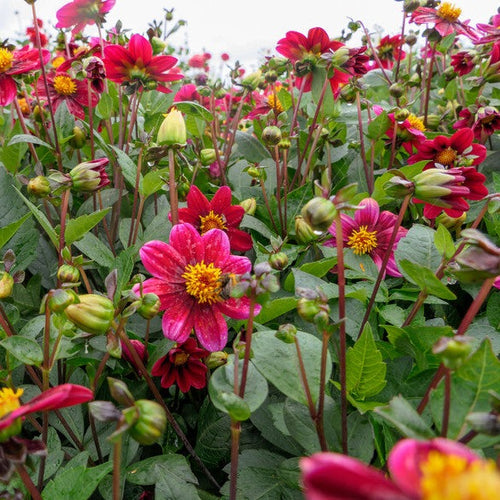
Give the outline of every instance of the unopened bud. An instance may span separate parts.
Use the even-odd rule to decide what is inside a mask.
[[[157,315],[159,311],[160,305],[160,299],[156,294],[152,293],[147,293],[142,297],[140,306],[136,309],[138,314],[145,319],[151,319]]]
[[[437,130],[440,125],[443,119],[439,116],[434,114],[428,114],[427,117],[426,123],[426,127],[431,130]]]
[[[397,82],[393,84],[389,87],[389,92],[391,96],[397,98],[401,97],[404,93],[404,86]]]
[[[228,355],[229,354],[223,351],[218,351],[216,352],[211,352],[207,358],[206,357],[205,362],[206,364],[209,369],[214,369],[227,363]]]
[[[27,188],[28,193],[35,196],[39,198],[44,198],[48,196],[52,191],[49,180],[44,176],[37,176],[37,177],[30,179],[28,183]]]
[[[153,55],[157,55],[162,53],[166,47],[167,43],[158,37],[155,36],[150,39],[150,41],[153,51]]]
[[[86,143],[86,134],[80,127],[76,126],[73,129],[73,135],[68,141],[71,146],[75,149],[81,149]]]
[[[246,88],[253,90],[257,89],[262,79],[262,73],[259,69],[258,71],[252,73],[246,76],[242,79],[241,84]]]
[[[116,378],[108,377],[107,379],[111,395],[118,403],[124,406],[128,407],[134,404],[134,399],[127,386],[125,382]]]
[[[268,146],[273,146],[278,144],[282,139],[282,134],[280,129],[276,126],[268,126],[263,129],[262,135],[262,139],[264,143]]]
[[[71,290],[59,289],[54,289],[49,292],[47,301],[47,305],[50,311],[58,313],[63,311],[70,305],[74,303],[78,300],[76,293]]]
[[[284,324],[279,327],[274,336],[285,343],[294,343],[297,331],[297,329],[294,325],[287,323],[289,324]]]
[[[8,298],[11,294],[13,289],[14,281],[13,277],[8,273],[3,271],[0,280],[0,299]]]
[[[72,181],[72,189],[81,192],[92,192],[97,191],[110,184],[110,181],[105,170],[105,167],[109,162],[108,158],[101,158],[81,163],[75,167],[68,173]]]
[[[500,415],[494,413],[478,412],[467,414],[466,421],[474,431],[483,434],[490,436],[496,436],[500,435]]]
[[[269,262],[272,268],[276,270],[282,270],[286,268],[288,264],[288,256],[283,252],[276,252],[278,253],[271,254],[269,258]]]
[[[410,112],[407,108],[399,108],[394,111],[394,119],[398,122],[403,122],[409,117],[411,113]]]
[[[140,367],[136,361],[132,353],[125,342],[121,342],[121,354],[122,358],[132,365],[135,370],[140,377],[142,372]],[[131,344],[144,365],[146,365],[148,361],[149,355],[145,345],[141,341],[134,339],[130,339]]]
[[[316,239],[317,236],[312,227],[306,222],[302,216],[295,216],[295,231],[297,242],[300,244],[307,244]]]
[[[446,366],[451,369],[456,369],[460,367],[471,352],[472,347],[470,343],[471,337],[462,336],[448,337],[443,337],[434,345],[432,350],[434,354],[438,355]]]
[[[202,149],[200,152],[200,159],[203,166],[207,166],[213,163],[217,160],[216,152],[215,149],[211,148],[206,148],[208,149]]]
[[[241,205],[244,209],[246,214],[250,215],[254,215],[255,211],[256,211],[257,203],[255,198],[249,198],[244,200],[243,199],[240,203],[240,207]]]
[[[65,314],[70,321],[82,330],[88,333],[95,334],[103,334],[109,329],[114,318],[114,306],[111,300],[101,295],[93,294],[86,294],[78,296],[79,302],[70,305],[64,310]]]
[[[185,122],[182,113],[174,106],[166,115],[158,131],[157,138],[157,143],[165,145],[175,148],[181,148],[186,145],[187,135]]]
[[[79,283],[80,279],[80,274],[79,270],[75,267],[71,265],[67,264],[62,264],[59,268],[57,272],[57,279],[62,283],[68,283],[75,284]]]
[[[136,411],[136,420],[129,429],[130,436],[142,445],[149,445],[155,443],[161,437],[165,430],[167,421],[165,411],[161,405],[156,402],[142,399],[135,402],[133,407]]]
[[[307,202],[301,211],[301,214],[304,219],[314,230],[325,231],[330,227],[337,213],[335,206],[330,200],[322,197],[316,197]]]
[[[347,62],[349,60],[350,56],[349,48],[345,46],[341,47],[334,52],[332,57],[331,60],[332,64],[336,66],[341,66]]]

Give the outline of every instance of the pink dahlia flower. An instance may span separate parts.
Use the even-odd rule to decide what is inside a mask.
[[[236,298],[228,297],[224,292],[225,278],[240,275],[251,271],[251,263],[247,257],[230,255],[229,237],[220,229],[212,229],[201,235],[191,224],[177,224],[171,230],[169,244],[159,241],[150,241],[141,248],[140,255],[146,269],[153,277],[142,283],[142,293],[155,293],[160,299],[160,310],[164,312],[162,323],[163,332],[166,337],[179,343],[185,342],[189,337],[193,329],[201,345],[210,352],[224,349],[227,342],[228,330],[224,315],[236,319],[246,319],[249,315],[249,301],[247,297]],[[139,294],[141,284],[134,287],[134,293]],[[254,313],[261,311],[259,306]]]
[[[466,446],[451,440],[439,438],[426,441],[419,441],[412,439],[403,439],[396,444],[389,454],[388,467],[392,480],[379,470],[369,466],[358,460],[341,454],[327,452],[314,454],[300,460],[300,465],[305,496],[306,500],[416,500],[473,498],[479,500],[485,500],[497,497],[500,486],[500,474],[493,461],[482,459]]]
[[[389,211],[380,211],[377,201],[371,198],[365,198],[359,203],[360,209],[356,210],[354,218],[348,216],[344,214],[341,215],[342,227],[342,239],[345,246],[352,249],[356,255],[368,254],[380,270],[382,263],[388,247],[397,216]],[[397,234],[386,269],[387,274],[397,277],[402,276],[397,267],[394,257],[394,252],[400,239],[406,235],[408,229],[400,227]],[[337,237],[335,223],[328,229],[333,238],[324,243],[328,246],[337,246]]]
[[[78,33],[87,25],[92,25],[96,23],[102,24],[104,21],[104,17],[112,8],[115,4],[117,0],[74,0],[59,9],[56,13],[57,21],[56,28],[66,28],[73,27],[72,33]]]
[[[182,223],[188,223],[194,226],[202,235],[211,229],[217,228],[227,233],[232,251],[239,251],[244,252],[250,250],[253,245],[251,235],[237,228],[239,227],[245,213],[244,208],[239,205],[231,205],[232,198],[231,189],[227,186],[223,186],[218,189],[210,202],[197,187],[192,185],[186,198],[187,204],[187,208],[179,208],[179,221]]]

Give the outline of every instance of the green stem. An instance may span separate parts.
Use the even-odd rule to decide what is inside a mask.
[[[113,500],[120,500],[122,495],[121,494],[121,459],[122,441],[122,437],[123,436],[119,435],[114,443],[113,450],[113,469],[112,484]],[[122,425],[120,421],[117,426],[117,429]]]

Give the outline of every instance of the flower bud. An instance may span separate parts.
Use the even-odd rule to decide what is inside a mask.
[[[289,324],[284,324],[279,327],[275,334],[275,337],[284,342],[289,344],[295,342],[296,332],[297,334],[297,329],[294,325],[287,323]]]
[[[160,144],[169,146],[177,149],[182,148],[186,145],[187,138],[186,125],[182,113],[177,108],[173,107],[165,116],[165,117],[159,128],[157,136],[157,142]]]
[[[47,301],[47,305],[50,311],[58,313],[63,311],[70,305],[74,303],[78,300],[78,296],[72,290],[58,289],[54,289],[49,292]]]
[[[95,334],[104,334],[109,329],[114,318],[114,306],[111,300],[104,296],[95,294],[85,294],[78,297],[79,302],[69,305],[64,311],[67,318],[80,329],[88,333]]]
[[[205,363],[209,369],[214,369],[227,363],[228,355],[229,354],[223,351],[218,351],[216,352],[211,352],[207,358],[205,359]]]
[[[258,167],[254,166],[246,169],[246,172],[254,179],[259,179],[263,178],[263,170]]]
[[[48,196],[52,191],[49,180],[44,176],[37,176],[37,177],[30,179],[28,183],[27,188],[28,193],[37,197],[38,198],[44,198]]]
[[[241,205],[244,209],[246,214],[250,215],[254,215],[257,206],[256,199],[254,198],[249,198],[244,200],[243,199],[240,203],[240,207]]]
[[[295,231],[297,242],[301,244],[307,244],[316,239],[317,237],[312,227],[306,222],[302,216],[295,216]]]
[[[272,268],[276,270],[280,270],[280,271],[286,268],[288,264],[288,256],[283,252],[276,252],[278,253],[271,254],[269,258],[269,262]]]
[[[500,435],[500,415],[494,413],[478,412],[474,412],[467,415],[466,421],[474,431],[483,434],[490,436],[496,436]]]
[[[467,337],[463,336],[447,337],[442,337],[432,348],[433,353],[439,356],[447,367],[451,369],[456,369],[460,367],[471,352],[472,347],[470,343],[471,337]]]
[[[321,310],[321,304],[317,300],[303,297],[298,299],[297,306],[297,312],[301,318],[308,322],[314,322],[315,317]]]
[[[202,149],[200,152],[200,159],[203,166],[207,166],[215,162],[217,158],[215,149],[211,148],[206,148],[208,149]]]
[[[351,84],[346,84],[341,88],[340,92],[340,96],[345,102],[349,103],[353,103],[356,99],[357,91],[355,87]]]
[[[13,289],[14,281],[13,277],[8,273],[6,272],[2,272],[2,275],[0,279],[0,299],[8,298],[11,294]]]
[[[397,98],[401,97],[404,93],[404,86],[402,85],[398,82],[396,82],[391,85],[389,89],[389,92],[391,96]]]
[[[437,130],[440,125],[443,119],[439,116],[434,114],[429,114],[427,117],[426,123],[426,127],[431,130]]]
[[[454,169],[444,170],[435,168],[431,168],[416,175],[413,179],[415,189],[414,193],[416,198],[445,208],[452,206],[442,198],[452,195],[461,196],[469,194],[469,189],[461,185],[465,179],[461,174],[455,175],[454,171],[459,171],[459,169]]]
[[[350,52],[348,47],[344,46],[336,50],[333,54],[331,60],[332,64],[336,66],[341,66],[347,62],[349,60],[350,56]]]
[[[280,129],[276,126],[268,126],[263,129],[262,135],[262,139],[264,143],[268,146],[274,146],[280,143],[282,139],[282,134]]]
[[[396,198],[402,198],[409,194],[413,193],[414,189],[414,185],[412,181],[397,175],[395,175],[390,179],[383,185],[384,191],[390,196]]]
[[[134,399],[128,388],[127,384],[121,380],[112,377],[108,377],[107,379],[111,395],[118,403],[124,406],[128,407],[134,405]]]
[[[452,229],[458,231],[462,226],[465,222],[467,215],[465,212],[459,217],[451,217],[444,212],[442,212],[436,219],[436,225],[440,224],[444,226],[444,227],[448,229]]]
[[[86,134],[80,127],[76,126],[73,129],[73,135],[68,141],[71,146],[75,149],[81,149],[86,143]]]
[[[121,342],[121,357],[129,363],[130,363],[140,377],[142,374],[141,369],[140,369],[126,343]],[[145,345],[141,341],[134,339],[130,339],[130,342],[134,348],[145,367],[148,361],[149,355]]]
[[[253,90],[257,89],[262,79],[262,74],[261,70],[257,70],[257,71],[250,74],[244,77],[241,82],[242,86],[251,90]]]
[[[62,264],[59,268],[57,272],[57,279],[62,283],[68,283],[75,284],[79,283],[80,279],[80,274],[79,270],[75,267],[71,265],[67,264]]]
[[[289,138],[282,138],[280,142],[278,143],[278,147],[281,149],[286,149],[284,150],[290,149],[291,145],[291,142]]]
[[[102,158],[81,163],[75,167],[68,173],[72,181],[72,189],[81,192],[95,192],[110,184],[110,181],[105,170],[105,166],[110,162],[107,158]]]
[[[407,108],[399,108],[394,111],[394,119],[399,122],[404,122],[409,117],[411,113],[410,112]]]
[[[161,437],[165,430],[167,421],[165,412],[161,405],[156,402],[142,399],[143,400],[137,400],[132,408],[136,411],[137,420],[129,427],[129,432],[133,439],[143,445],[149,445],[154,443]]]
[[[404,12],[406,13],[410,13],[417,9],[417,8],[421,6],[421,4],[420,0],[404,0],[403,7]]]
[[[153,55],[157,55],[162,53],[165,49],[167,45],[167,43],[158,37],[155,36],[150,39],[150,41],[153,51]]]
[[[337,213],[335,206],[330,200],[322,197],[316,197],[307,202],[301,211],[301,214],[304,219],[314,230],[325,231],[330,227]]]
[[[148,293],[143,295],[140,306],[136,309],[138,314],[145,319],[151,319],[157,315],[159,311],[160,305],[160,299],[156,294],[152,293]]]

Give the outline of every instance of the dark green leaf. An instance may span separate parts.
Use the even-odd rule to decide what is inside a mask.
[[[28,338],[17,336],[12,336],[6,338],[0,342],[0,345],[11,354],[25,364],[30,365],[40,366],[43,360],[43,354],[40,345],[35,341]]]
[[[65,235],[65,241],[68,246],[79,240],[105,217],[111,208],[106,209],[83,215],[75,219],[69,219],[67,222],[64,237]]]

